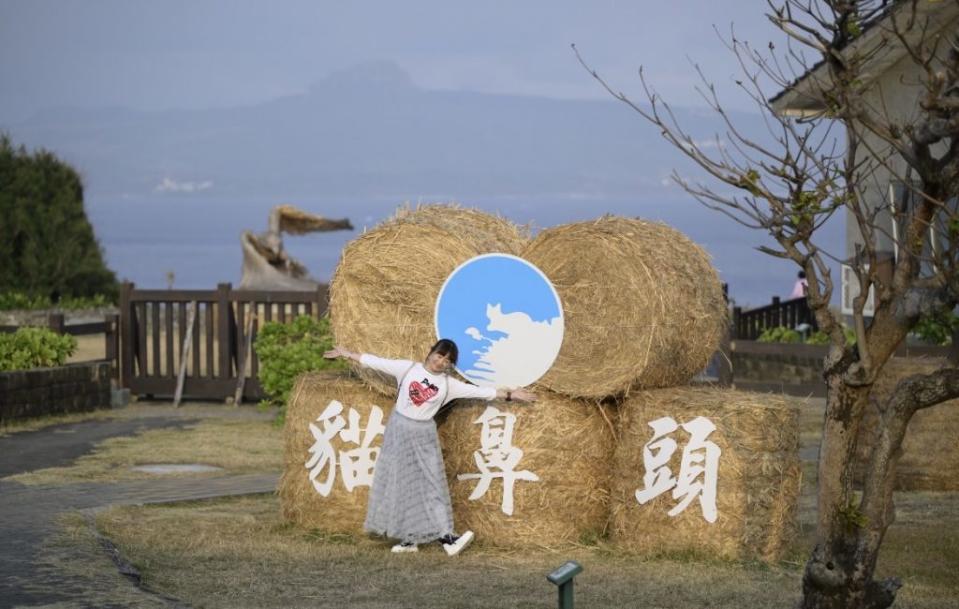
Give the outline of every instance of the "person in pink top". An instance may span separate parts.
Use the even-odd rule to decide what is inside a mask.
[[[338,346],[323,354],[328,358],[344,357],[396,378],[398,392],[393,413],[387,422],[382,445],[375,467],[364,528],[369,532],[400,540],[391,550],[396,553],[418,551],[418,544],[439,541],[449,556],[456,555],[472,541],[474,534],[469,530],[458,536],[454,534],[450,496],[434,416],[442,406],[457,398],[533,402],[537,399],[533,393],[523,389],[500,389],[478,386],[458,380],[449,374],[457,362],[458,348],[453,340],[441,339],[431,349],[423,362],[382,358],[374,355],[355,353]]]
[[[798,276],[789,299],[803,298],[807,295],[808,287],[808,282],[804,271],[799,271]]]

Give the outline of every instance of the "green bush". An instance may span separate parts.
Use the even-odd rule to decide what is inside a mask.
[[[942,312],[922,317],[913,329],[913,331],[919,338],[925,342],[940,345],[951,345],[952,330],[959,328],[959,317],[953,312]]]
[[[825,332],[819,331],[813,332],[803,341],[801,334],[794,330],[781,326],[773,328],[766,328],[757,339],[757,342],[772,343],[801,343],[813,345],[826,345],[830,343],[829,337]],[[846,344],[850,346],[856,344],[856,338],[854,330],[844,326],[843,331],[846,338]]]
[[[0,293],[0,310],[41,310],[56,307],[63,310],[72,310],[107,307],[116,304],[114,300],[104,294],[96,294],[91,297],[79,297],[67,296],[62,298],[56,303],[52,302],[49,296],[45,295],[29,294],[19,291],[8,291]]]
[[[266,323],[260,331],[255,342],[255,347],[259,362],[258,377],[263,388],[269,396],[268,403],[280,406],[283,413],[295,380],[299,374],[310,371],[329,369],[343,369],[347,367],[347,363],[341,360],[328,360],[323,358],[323,353],[333,347],[333,342],[328,319],[324,318],[318,320],[310,316],[299,316],[290,323],[286,324],[274,322]]]
[[[56,306],[65,310],[73,310],[108,307],[117,304],[116,300],[104,294],[95,294],[89,297],[79,296],[80,297],[68,296],[60,299]]]
[[[830,343],[829,335],[822,331],[816,331],[809,335],[805,340],[805,344],[818,345],[826,345]]]
[[[798,343],[802,342],[800,333],[794,330],[781,326],[772,328],[768,328],[763,331],[757,339],[757,342],[770,343]]]
[[[16,332],[0,334],[0,371],[21,370],[42,367],[50,367],[63,365],[67,358],[75,351],[77,344],[76,338],[70,335],[60,335],[46,328],[26,327],[21,327]]]
[[[830,341],[829,335],[822,331],[817,331],[808,336],[804,344],[823,345],[828,345]],[[851,328],[843,325],[843,331],[845,338],[846,345],[849,346],[855,345],[857,341],[855,331]]]
[[[34,310],[50,308],[52,304],[48,296],[44,295],[31,295],[18,291],[0,292],[0,310]]]

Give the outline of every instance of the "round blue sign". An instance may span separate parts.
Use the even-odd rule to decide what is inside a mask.
[[[479,385],[506,388],[524,387],[534,382],[547,372],[558,354],[563,340],[564,324],[562,308],[557,292],[542,271],[527,261],[512,255],[496,253],[478,256],[463,263],[452,272],[445,282],[437,299],[434,318],[438,337],[453,339],[459,347],[458,371],[466,378]]]

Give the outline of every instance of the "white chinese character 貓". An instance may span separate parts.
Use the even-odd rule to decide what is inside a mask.
[[[370,446],[377,435],[382,435],[385,429],[382,423],[383,413],[379,407],[373,405],[365,430],[360,427],[360,414],[351,407],[345,420],[341,415],[344,406],[338,400],[332,400],[316,420],[319,426],[310,422],[309,427],[315,441],[308,451],[311,455],[305,465],[310,471],[309,477],[316,491],[326,497],[332,490],[338,462],[343,483],[347,490],[351,491],[358,486],[371,486],[376,458],[380,449]],[[343,442],[355,443],[358,448],[336,451],[330,441],[338,434]],[[326,468],[325,478],[320,478]]]
[[[478,479],[480,480],[468,499],[477,500],[485,494],[494,478],[503,478],[503,496],[501,508],[506,515],[513,515],[513,488],[516,480],[539,481],[539,476],[527,470],[515,471],[524,451],[512,445],[512,435],[516,418],[514,414],[501,412],[490,405],[474,423],[482,424],[481,441],[481,449],[474,452],[474,460],[481,473],[459,474],[457,480]]]
[[[682,500],[668,512],[668,516],[675,516],[685,510],[692,501],[698,496],[704,519],[712,524],[718,517],[716,503],[718,468],[721,449],[714,443],[706,439],[716,428],[712,422],[701,416],[680,426],[690,435],[681,457],[679,475],[675,478],[667,465],[678,444],[667,435],[677,430],[677,423],[671,417],[663,417],[648,423],[653,430],[653,438],[643,446],[643,457],[645,473],[643,478],[644,488],[636,491],[635,495],[638,502],[643,504],[672,489],[672,498]]]

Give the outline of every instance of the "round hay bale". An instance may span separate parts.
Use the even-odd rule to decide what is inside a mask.
[[[287,410],[284,431],[284,470],[278,489],[284,518],[300,526],[338,533],[362,534],[367,505],[369,486],[361,482],[349,489],[356,477],[349,472],[372,475],[372,466],[365,468],[365,464],[374,462],[382,442],[382,434],[377,435],[375,421],[370,414],[379,408],[383,425],[392,410],[393,402],[374,392],[345,373],[307,373],[299,377],[292,391]],[[332,419],[332,425],[317,420],[335,400],[342,405],[341,420]],[[329,452],[324,453],[310,427],[311,423],[320,434],[335,429],[342,422],[341,432],[329,433]],[[334,460],[318,460],[313,466],[318,467],[315,478],[326,495],[311,481],[311,458],[334,454]]]
[[[337,343],[355,351],[366,352],[388,357],[421,360],[435,341],[434,316],[435,301],[446,278],[460,264],[477,255],[498,252],[517,255],[529,240],[526,231],[505,219],[476,210],[452,205],[425,205],[412,210],[404,207],[396,216],[350,242],[344,249],[330,285],[330,314],[332,329]],[[355,372],[373,387],[387,395],[395,394],[396,382],[355,364]]]
[[[541,392],[537,403],[528,406],[504,402],[470,402],[457,405],[441,415],[439,427],[457,531],[472,529],[482,542],[501,547],[552,547],[603,535],[608,516],[609,469],[612,455],[612,429],[604,407],[573,400],[556,394]],[[512,478],[512,514],[505,500],[508,478]],[[490,472],[485,492],[476,497],[484,483],[481,473],[484,467]],[[516,477],[503,475],[504,471],[513,471]],[[508,415],[511,419],[500,417],[497,413]]]
[[[782,397],[713,388],[672,388],[636,392],[621,405],[618,441],[612,470],[610,540],[624,550],[649,555],[668,553],[689,553],[735,559],[758,558],[769,561],[779,559],[796,534],[796,512],[801,480],[798,408],[788,405]],[[686,508],[672,516],[668,513],[687,498],[684,492],[675,497],[671,486],[663,485],[663,492],[641,504],[635,493],[646,490],[644,446],[652,441],[651,454],[664,459],[669,453],[659,451],[650,422],[668,416],[679,426],[666,436],[677,442],[667,464],[668,474],[653,466],[657,474],[682,480],[684,472],[681,461],[686,447],[691,447],[692,436],[682,426],[699,417],[706,417],[716,428],[702,441],[720,448],[715,481],[715,522],[706,520],[707,474],[693,475],[690,487],[701,483],[705,493],[695,493]],[[707,461],[693,463],[708,470]]]
[[[954,399],[919,411],[912,417],[901,447],[902,452],[896,467],[895,489],[899,490],[922,491],[959,491],[959,399]],[[946,366],[946,361],[941,358],[909,357],[893,357],[888,361],[874,386],[861,424],[857,445],[857,478],[861,481],[863,472],[877,439],[879,420],[879,405],[891,395],[900,380],[916,374],[928,374]]]
[[[684,384],[704,368],[719,344],[727,324],[727,309],[719,278],[706,253],[683,234],[663,224],[634,219],[606,216],[593,221],[564,225],[542,231],[521,255],[542,270],[554,285],[563,304],[566,329],[562,348],[550,371],[540,381],[540,385],[569,396],[593,398],[627,394],[631,388],[654,388]]]

